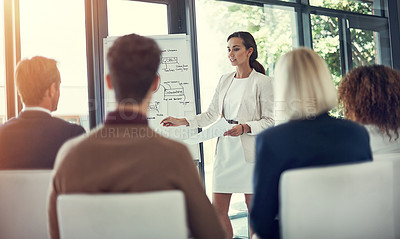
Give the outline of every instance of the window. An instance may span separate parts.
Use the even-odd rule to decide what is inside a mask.
[[[259,57],[259,59],[264,59],[264,64],[262,64],[266,66],[266,74],[272,77],[274,74],[274,70],[275,64],[279,58],[279,57],[297,47],[298,47],[298,38],[297,33],[298,29],[295,20],[296,18],[294,9],[289,7],[278,6],[268,5],[264,5],[265,26],[260,30],[265,37],[265,42],[258,43],[258,45],[262,46],[260,53],[259,53],[262,58]]]
[[[39,55],[54,59],[58,62],[58,66],[61,76],[61,89],[58,110],[53,115],[81,125],[88,131],[89,130],[88,107],[87,71],[86,58],[85,18],[84,1],[43,0],[31,1],[32,0],[20,0],[21,59],[28,58]]]
[[[376,37],[376,32],[360,29],[351,29],[352,53],[352,57],[353,69],[359,66],[375,64],[379,64],[378,59],[376,54],[378,49],[377,50]]]
[[[123,1],[107,0],[108,26],[108,36],[120,36],[133,33],[143,35],[163,35],[168,34],[167,5],[161,4],[150,3],[130,1]],[[109,90],[105,87],[104,93],[105,101],[104,99],[105,111],[106,113],[114,109],[116,104],[114,96],[114,92]],[[107,70],[105,67],[105,74],[107,74]]]
[[[338,87],[341,81],[342,77],[342,61],[340,53],[340,43],[339,36],[338,17],[332,17],[317,15],[311,15],[312,31],[312,35],[313,49],[326,61],[334,83],[336,88]],[[342,108],[336,107],[329,112],[336,117],[343,117],[344,113]]]
[[[310,5],[315,6],[334,9],[341,10],[358,13],[367,14],[373,14],[380,15],[379,8],[380,8],[379,4],[375,3],[375,5],[374,6],[374,2],[379,2],[378,0],[347,0],[343,1],[331,0],[310,0]]]
[[[391,66],[389,43],[388,25],[386,21],[381,19],[372,20],[364,17],[351,17],[337,13],[337,17],[333,16],[317,15],[311,14],[312,36],[312,41],[313,49],[317,51],[327,62],[336,86],[340,83],[341,77],[350,70],[361,65],[380,64]]]
[[[330,17],[311,14],[312,31],[312,35],[313,49],[326,61],[336,87],[339,85],[342,75],[341,63],[340,52],[340,45],[338,23],[338,17]]]
[[[108,24],[108,36],[120,36],[128,34],[135,33],[142,35],[161,35],[168,34],[167,9],[167,5],[161,4],[150,3],[130,1],[123,1],[107,0]]]
[[[3,33],[3,34],[0,35],[0,124],[4,123],[6,119],[6,101],[5,80],[5,58],[4,46],[5,44],[4,39],[4,21],[0,21],[0,32]],[[0,19],[4,19],[4,4],[0,4]]]

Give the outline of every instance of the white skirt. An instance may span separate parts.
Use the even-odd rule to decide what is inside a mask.
[[[213,193],[238,193],[253,194],[253,172],[255,163],[246,162],[240,138],[241,137],[235,137],[227,136],[225,137],[219,137],[218,139],[216,153],[216,159],[214,163],[213,178]]]

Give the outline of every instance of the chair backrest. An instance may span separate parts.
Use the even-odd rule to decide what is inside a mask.
[[[374,160],[378,162],[382,162],[387,161],[391,162],[393,165],[394,187],[394,212],[395,216],[394,221],[394,225],[398,225],[395,228],[395,234],[397,239],[400,239],[400,186],[400,155],[398,154],[387,154],[385,155],[380,155],[377,157],[374,156]]]
[[[51,177],[51,170],[0,170],[0,238],[9,239],[43,239],[48,238],[47,227],[47,199],[48,189]]]
[[[374,161],[388,160],[392,160],[396,161],[400,160],[400,154],[398,153],[389,153],[387,154],[375,154],[373,155],[374,159]]]
[[[139,193],[115,194],[68,194],[60,195],[57,200],[57,205],[58,219],[61,239],[108,239],[112,238],[125,239],[139,238],[144,239],[148,238],[179,239],[183,239],[188,237],[188,233],[186,219],[186,211],[184,195],[182,191],[173,190],[169,191],[162,191]]]
[[[322,238],[326,239],[349,238],[376,239],[395,238],[394,219],[393,166],[392,162],[370,162],[364,163],[326,167],[291,170],[284,172],[281,177],[280,194],[280,212],[281,234],[283,239],[305,239]]]

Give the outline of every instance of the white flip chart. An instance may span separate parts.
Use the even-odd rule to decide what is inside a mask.
[[[161,120],[168,116],[180,118],[193,117],[196,113],[194,93],[193,77],[189,38],[184,34],[169,34],[171,35],[153,36],[148,36],[156,41],[162,51],[161,63],[158,72],[160,76],[160,80],[159,85],[154,93],[148,109],[148,119],[150,127],[162,135],[183,143],[185,139],[197,134],[197,129],[191,129],[185,126],[173,127],[164,127],[160,124]],[[105,89],[104,96],[105,110],[106,114],[115,109],[116,105],[113,91]],[[105,38],[103,42],[104,46],[104,75],[107,75],[108,69],[106,58],[107,52],[109,48],[117,38],[117,36]],[[186,144],[191,152],[194,160],[200,160],[199,145],[193,144]]]

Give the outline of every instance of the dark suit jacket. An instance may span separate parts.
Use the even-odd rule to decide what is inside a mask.
[[[75,125],[41,111],[22,111],[17,118],[12,118],[0,127],[0,169],[52,169],[57,152],[64,142],[71,138],[84,133],[85,131],[81,126]]]
[[[338,164],[372,160],[372,156],[369,141],[369,137],[368,133],[364,127],[356,123],[346,120],[334,119],[327,114],[323,114],[309,120],[294,120],[289,122],[264,131],[257,137],[256,144],[256,161],[254,177],[254,192],[251,213],[251,224],[255,232],[262,238],[279,238],[279,225],[275,219],[278,213],[279,205],[279,179],[282,172],[289,169],[313,166],[318,166]]]

